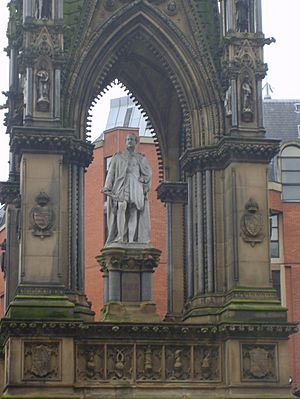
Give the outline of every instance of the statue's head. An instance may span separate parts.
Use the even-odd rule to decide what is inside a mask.
[[[126,138],[126,145],[127,149],[134,149],[136,145],[138,142],[138,137],[134,134],[128,134]]]

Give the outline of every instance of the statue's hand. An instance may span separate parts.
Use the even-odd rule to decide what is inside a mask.
[[[106,187],[102,187],[100,190],[100,192],[105,193],[103,194],[107,194],[111,193],[111,190]]]

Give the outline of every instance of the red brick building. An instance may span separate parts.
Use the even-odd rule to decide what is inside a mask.
[[[92,308],[96,313],[96,318],[99,318],[99,312],[103,305],[103,283],[98,264],[95,258],[100,252],[105,243],[105,196],[99,191],[104,185],[106,173],[110,160],[114,153],[125,150],[125,138],[130,133],[139,134],[139,130],[132,128],[117,128],[106,131],[95,143],[94,159],[86,174],[85,183],[85,267],[86,291],[88,298],[92,303]],[[136,151],[145,154],[152,168],[153,175],[152,182],[152,187],[149,194],[151,225],[151,244],[162,251],[160,263],[154,274],[153,299],[157,306],[158,313],[162,319],[166,315],[167,288],[166,265],[165,249],[166,243],[166,218],[164,205],[157,199],[155,190],[159,183],[159,171],[156,150],[152,137],[140,136]]]
[[[300,195],[300,100],[277,100],[267,99],[264,103],[264,112],[267,137],[281,139],[281,148],[279,154],[272,161],[269,172],[269,197],[271,240],[270,248],[273,283],[281,299],[282,304],[288,308],[288,315],[289,321],[299,323],[300,319]],[[296,386],[300,387],[300,332],[290,337],[290,373]]]

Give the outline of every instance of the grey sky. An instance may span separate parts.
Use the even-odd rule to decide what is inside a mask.
[[[299,22],[300,8],[300,0],[262,0],[263,8],[263,14],[264,30],[266,37],[272,36],[276,38],[276,43],[265,47],[265,60],[269,65],[269,69],[268,80],[274,90],[272,97],[277,98],[300,99],[300,81],[299,77],[300,65],[300,53],[298,50],[298,43],[300,35],[300,26]],[[5,133],[5,128],[3,125],[3,119],[5,111],[0,111],[0,181],[7,180],[8,174],[8,137]],[[110,98],[122,95],[122,91],[116,90],[112,94],[108,93],[100,105],[95,112],[99,117],[95,119],[93,128],[94,136],[97,136],[104,130],[109,107],[109,102]],[[8,44],[5,36],[8,17],[8,12],[6,7],[7,1],[2,0],[0,4],[0,49],[2,49]],[[1,50],[0,55],[1,74],[0,72],[0,92],[8,90],[8,60],[4,52]],[[5,102],[5,98],[1,93],[0,98],[1,105]]]

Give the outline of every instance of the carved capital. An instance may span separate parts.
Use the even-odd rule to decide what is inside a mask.
[[[156,190],[157,192],[157,198],[161,200],[162,202],[167,203],[169,202],[174,203],[181,203],[186,204],[188,200],[187,183],[183,182],[171,182],[165,181],[161,183],[160,183]]]
[[[0,182],[0,203],[4,204],[8,204],[12,203],[17,200],[18,197],[20,193],[20,187],[19,182],[12,182],[9,181],[5,182]]]
[[[225,169],[231,162],[257,162],[267,164],[278,153],[279,149],[280,141],[257,138],[246,138],[224,137],[215,145],[204,147],[200,147],[186,150],[180,160],[182,168],[189,173],[193,174],[197,171],[208,169]]]
[[[14,127],[11,142],[11,150],[16,154],[20,154],[24,152],[59,153],[63,153],[65,161],[87,167],[91,162],[93,158],[93,144],[84,141],[73,136],[74,132],[72,130],[64,129],[58,129],[54,130],[50,129],[35,128],[29,127]]]

